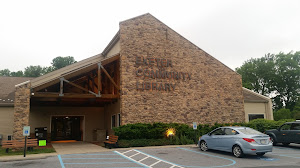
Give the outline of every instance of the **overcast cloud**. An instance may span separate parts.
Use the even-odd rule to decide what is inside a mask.
[[[241,66],[246,60],[263,56],[267,53],[274,53],[294,51],[300,51],[300,1],[296,0],[223,0],[169,1],[157,0],[146,1],[138,0],[114,1],[86,0],[82,1],[70,0],[33,1],[29,0],[2,0],[0,4],[0,70],[7,68],[13,71],[21,70],[30,65],[50,66],[51,60],[58,56],[72,56],[78,61],[102,52],[119,28],[119,22],[148,12],[157,18],[202,49],[210,54],[232,69]]]

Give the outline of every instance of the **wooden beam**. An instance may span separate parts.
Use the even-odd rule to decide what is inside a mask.
[[[96,97],[95,95],[89,94],[85,94],[69,93],[64,93],[63,99],[64,98],[88,98],[105,99],[115,99],[119,98],[119,95],[107,94],[102,94],[101,97]],[[35,92],[37,93],[33,93],[35,94],[31,96],[33,97],[37,97],[54,98],[61,98],[63,97],[59,96],[59,93],[53,92]]]
[[[97,86],[98,90],[98,94],[101,95],[101,92],[99,91],[102,91],[101,77],[101,63],[98,63],[98,88]]]
[[[98,95],[92,91],[91,91],[76,84],[64,79],[64,81],[71,85],[76,87],[82,90],[92,94],[93,95],[99,97],[99,95]]]
[[[118,90],[119,92],[120,90],[119,86],[114,82],[114,81],[108,73],[101,64],[101,67],[103,71],[107,76],[113,84]]]

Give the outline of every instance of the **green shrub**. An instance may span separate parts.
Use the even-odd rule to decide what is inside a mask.
[[[276,111],[272,114],[274,114],[274,120],[279,121],[277,120],[286,119],[292,119],[293,117],[291,111],[288,109],[283,108],[281,109],[280,109]]]
[[[223,123],[225,124],[216,123],[213,125],[203,124],[199,124],[196,131],[193,128],[186,124],[172,123],[152,123],[154,124],[143,123],[129,124],[114,128],[115,134],[119,136],[119,147],[131,147],[146,146],[169,145],[178,145],[193,144],[195,140],[195,133],[196,135],[196,140],[198,140],[198,137],[208,133],[214,129],[223,126],[243,126],[250,127],[257,130],[261,132],[265,132],[266,130],[273,129],[277,128],[284,123],[290,121],[294,121],[294,119],[285,119],[277,121],[261,119],[256,119],[246,123]],[[174,137],[166,138],[166,130],[169,128],[174,128],[176,132]]]

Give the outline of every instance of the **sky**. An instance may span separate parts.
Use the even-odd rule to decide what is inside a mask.
[[[300,0],[189,0],[182,1],[154,0],[149,1],[137,0],[104,1],[98,0],[42,0],[0,0],[0,69],[8,69],[12,71],[24,70],[25,67],[32,65],[50,66],[52,59],[58,56],[72,56],[79,61],[101,53],[119,29],[119,22],[147,13],[151,14],[190,41],[232,69],[239,67],[248,59],[262,57],[268,53],[276,54],[280,52],[300,51]]]

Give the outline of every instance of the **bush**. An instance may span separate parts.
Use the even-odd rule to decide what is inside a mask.
[[[283,108],[281,109],[280,109],[276,111],[272,114],[274,114],[274,120],[279,121],[277,120],[286,119],[292,119],[293,117],[291,111],[288,109]]]
[[[170,123],[157,123],[149,124],[145,123],[129,124],[114,128],[115,134],[120,137],[118,142],[120,147],[135,147],[148,146],[171,145],[178,145],[193,144],[195,141],[195,134],[198,141],[198,137],[208,133],[216,128],[223,126],[243,126],[250,127],[257,130],[261,132],[265,132],[266,130],[273,129],[277,128],[286,122],[293,121],[295,119],[285,119],[277,121],[261,119],[256,119],[246,123],[226,123],[224,124],[216,123],[213,125],[203,124],[199,124],[196,131],[193,128],[186,124]],[[165,136],[167,128],[174,128],[176,131],[175,136],[168,138]]]

